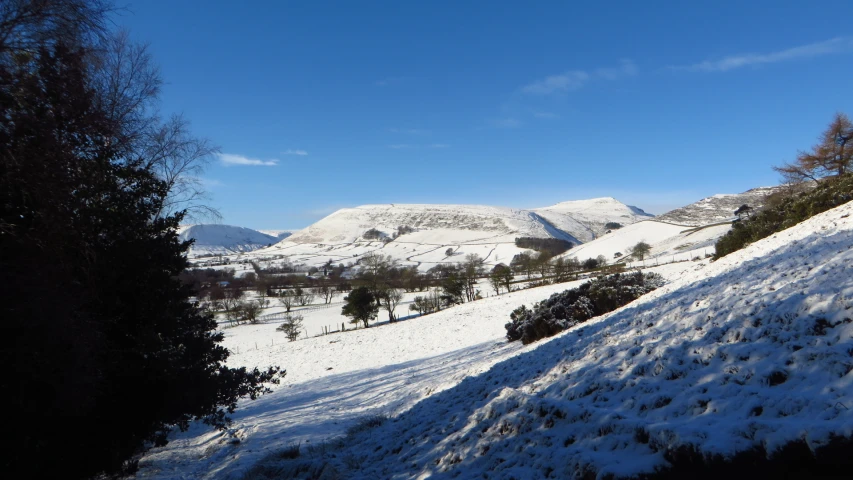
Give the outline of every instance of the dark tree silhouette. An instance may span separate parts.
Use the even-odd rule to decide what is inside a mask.
[[[342,315],[346,316],[351,318],[351,323],[357,323],[362,322],[366,329],[369,325],[369,321],[375,319],[378,313],[378,306],[373,295],[368,287],[359,287],[352,290],[344,299],[346,303],[342,309]]]
[[[223,362],[229,357],[212,316],[190,301],[192,291],[177,278],[188,266],[185,256],[190,243],[179,241],[176,230],[184,214],[162,215],[170,188],[145,161],[144,152],[133,150],[108,112],[92,79],[92,52],[87,38],[101,36],[103,4],[84,0],[10,0],[0,4],[0,148],[0,316],[0,333],[8,340],[0,345],[0,360],[8,372],[0,377],[0,408],[7,413],[6,427],[15,434],[0,463],[9,478],[88,478],[103,472],[120,472],[147,444],[163,445],[171,427],[186,428],[195,418],[223,428],[241,396],[255,397],[267,390],[263,383],[277,379],[277,368],[264,371],[227,368]]]

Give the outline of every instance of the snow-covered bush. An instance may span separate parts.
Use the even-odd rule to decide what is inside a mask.
[[[508,341],[521,340],[525,345],[543,338],[549,337],[586,320],[616,309],[663,285],[665,280],[659,274],[636,272],[628,274],[616,274],[595,279],[576,288],[557,293],[545,300],[536,304],[532,310],[522,306],[514,310],[510,316],[511,321],[505,325]]]

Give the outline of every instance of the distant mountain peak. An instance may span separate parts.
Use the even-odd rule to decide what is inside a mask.
[[[740,206],[745,204],[755,209],[761,208],[764,204],[766,197],[783,187],[758,187],[736,194],[716,194],[702,199],[693,203],[665,213],[657,218],[658,220],[690,226],[701,226],[731,220],[734,216],[734,211]]]
[[[190,256],[230,254],[256,250],[278,242],[280,239],[275,236],[265,234],[255,230],[243,227],[218,224],[198,224],[194,225],[185,225],[178,228],[179,240],[186,241],[193,238],[194,242],[190,249]]]

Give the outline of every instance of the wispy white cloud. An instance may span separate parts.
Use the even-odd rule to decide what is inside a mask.
[[[274,166],[278,164],[278,159],[262,160],[249,158],[243,155],[223,153],[218,153],[217,155],[222,165],[227,166]]]
[[[404,134],[415,135],[428,135],[432,132],[426,129],[410,128],[389,128],[388,131],[392,133]]]
[[[414,144],[395,144],[389,145],[386,147],[393,149],[406,149],[429,148],[450,148],[451,145],[442,143],[435,143],[431,144],[424,145]]]
[[[565,72],[561,74],[548,76],[543,79],[527,85],[522,88],[522,92],[532,94],[547,95],[555,92],[577,90],[586,84],[590,77],[589,73],[578,70]]]
[[[560,118],[560,115],[550,112],[535,112],[533,113],[534,117],[542,119],[556,119]]]
[[[374,82],[374,85],[378,87],[387,87],[392,85],[397,84],[407,79],[407,77],[388,77],[381,79]]]
[[[206,188],[214,188],[221,187],[225,185],[222,181],[216,179],[201,177],[195,177],[193,178]]]
[[[488,121],[492,126],[498,128],[516,128],[522,125],[521,121],[513,117],[505,117],[503,118],[495,118]]]
[[[521,88],[521,91],[526,94],[537,95],[548,95],[558,93],[563,93],[580,89],[588,83],[598,79],[608,80],[612,81],[623,77],[636,75],[638,72],[638,68],[631,60],[623,59],[617,67],[603,68],[599,68],[591,71],[581,70],[571,70],[560,74],[548,76],[542,79],[529,84]]]
[[[669,69],[696,72],[723,72],[739,68],[810,58],[832,54],[853,52],[853,38],[843,37],[838,37],[829,40],[795,47],[784,50],[762,54],[752,53],[733,55],[716,60],[708,60],[691,65],[683,66],[673,66]]]
[[[290,155],[307,156],[308,154],[309,153],[305,150],[299,149],[289,149],[280,153],[283,155]]]

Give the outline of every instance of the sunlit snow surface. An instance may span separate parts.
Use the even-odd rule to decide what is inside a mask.
[[[853,300],[853,207],[848,203],[712,263],[690,262],[659,267],[672,283],[615,312],[528,347],[505,343],[501,336],[510,311],[521,303],[530,304],[573,285],[555,285],[482,300],[436,314],[392,325],[266,347],[263,341],[273,336],[274,325],[244,332],[259,339],[254,354],[249,347],[234,357],[232,365],[279,363],[291,371],[285,384],[257,402],[242,402],[233,426],[242,443],[231,445],[227,436],[198,426],[142,459],[140,476],[158,478],[226,478],[239,475],[274,449],[299,440],[310,443],[339,434],[357,418],[374,411],[394,415],[393,420],[355,437],[334,457],[323,458],[344,478],[413,478],[440,477],[539,478],[549,471],[558,478],[570,478],[587,469],[620,475],[638,474],[663,464],[662,449],[691,443],[705,452],[732,453],[762,442],[770,450],[793,439],[803,439],[815,448],[828,440],[830,433],[850,434],[853,427],[853,392],[851,368]],[[247,342],[234,332],[227,342]]]

